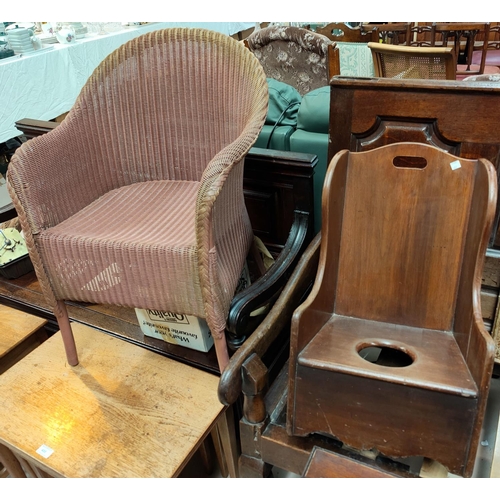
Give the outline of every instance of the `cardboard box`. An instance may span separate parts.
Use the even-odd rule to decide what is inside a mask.
[[[151,309],[136,309],[135,310],[141,330],[145,335],[179,345],[203,352],[207,352],[212,348],[214,341],[207,324],[205,320],[195,316],[155,310]],[[250,284],[249,270],[247,264],[245,264],[236,290],[236,294]]]
[[[206,321],[195,316],[160,311],[149,309],[135,309],[138,320],[142,331],[145,335],[165,341],[170,343],[184,346],[198,351],[207,352],[210,350],[214,343]]]

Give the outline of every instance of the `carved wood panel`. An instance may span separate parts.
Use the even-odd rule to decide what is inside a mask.
[[[496,112],[500,107],[500,88],[488,82],[439,81],[425,80],[403,80],[376,78],[359,79],[346,77],[335,77],[331,82],[330,130],[329,143],[329,161],[339,151],[346,149],[353,151],[363,151],[395,142],[408,141],[423,142],[431,144],[464,158],[488,158],[499,172],[500,162],[500,113]],[[491,247],[500,248],[499,214],[500,200],[490,243]]]
[[[440,148],[448,152],[458,156],[460,152],[460,144],[445,139],[441,135],[437,126],[437,120],[423,120],[416,122],[411,120],[411,118],[402,118],[398,120],[377,116],[373,127],[365,133],[357,134],[353,134],[350,147],[351,151],[366,151],[396,142],[401,142],[406,141],[426,143]]]

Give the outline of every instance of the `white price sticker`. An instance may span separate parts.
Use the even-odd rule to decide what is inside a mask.
[[[456,160],[450,164],[452,170],[455,170],[461,168],[461,164],[459,160]]]
[[[35,451],[43,457],[45,458],[49,458],[52,454],[55,451],[46,445],[42,445]]]

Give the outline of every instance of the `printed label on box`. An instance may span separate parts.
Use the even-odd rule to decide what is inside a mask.
[[[173,344],[180,345],[203,352],[207,352],[212,348],[214,341],[207,324],[205,320],[195,316],[151,309],[135,309],[136,314],[142,332],[147,336],[166,341]],[[247,287],[250,283],[250,276],[246,262],[237,286],[236,293]]]
[[[203,352],[208,352],[212,347],[214,342],[207,324],[205,320],[193,316],[149,309],[135,309],[138,320],[142,331],[145,335],[165,341],[174,344],[180,345]]]

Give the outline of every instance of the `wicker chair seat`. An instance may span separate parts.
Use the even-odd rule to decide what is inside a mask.
[[[65,221],[41,233],[37,239],[45,263],[51,276],[55,277],[53,285],[58,296],[85,302],[107,303],[131,307],[154,308],[204,316],[202,296],[199,281],[193,280],[197,273],[197,258],[194,211],[199,183],[186,181],[149,181],[135,184],[116,189],[106,194]]]

